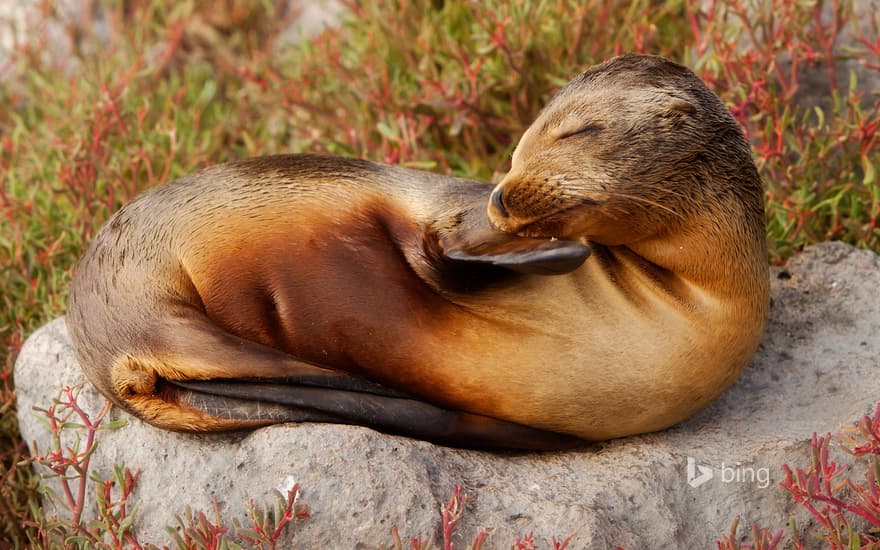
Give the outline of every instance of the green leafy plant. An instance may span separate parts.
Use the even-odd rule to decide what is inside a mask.
[[[790,493],[795,502],[805,508],[816,521],[820,530],[813,534],[830,548],[844,550],[870,548],[876,548],[880,543],[880,402],[873,415],[867,415],[836,438],[839,446],[855,457],[861,457],[866,465],[863,481],[857,481],[850,475],[851,465],[839,464],[830,458],[829,446],[833,439],[830,433],[823,436],[813,435],[810,448],[810,464],[806,468],[784,465],[785,478],[781,486]],[[795,539],[796,548],[805,548],[799,539]]]
[[[110,214],[141,191],[211,163],[264,154],[303,151],[338,153],[483,179],[496,179],[507,170],[515,141],[556,89],[587,66],[624,51],[655,52],[692,66],[724,100],[750,137],[765,184],[771,261],[781,262],[805,245],[834,238],[880,252],[880,189],[875,168],[880,164],[880,95],[860,87],[853,65],[867,78],[880,74],[880,24],[876,12],[854,17],[852,0],[748,2],[744,0],[511,1],[459,2],[440,0],[346,1],[340,24],[299,45],[284,41],[284,31],[298,15],[282,0],[208,2],[160,0],[84,0],[75,18],[64,14],[53,1],[42,2],[0,74],[0,214],[0,536],[21,547],[34,537],[39,483],[26,466],[26,449],[18,433],[12,367],[26,334],[63,311],[73,265],[94,233]],[[117,536],[128,536],[119,506],[126,484],[125,470],[112,476]],[[815,106],[803,100],[816,81],[827,88]]]
[[[753,544],[744,543],[740,543],[737,533],[741,517],[737,515],[731,526],[729,534],[722,535],[720,540],[716,541],[717,550],[775,550],[779,547],[783,534],[782,529],[773,534],[770,530],[753,525],[750,533]]]
[[[833,550],[871,550],[880,546],[880,402],[873,414],[865,416],[838,434],[812,435],[809,448],[809,465],[805,467],[782,465],[784,479],[779,486],[789,493],[794,502],[806,510],[816,523],[816,528],[808,532],[809,539],[822,543],[823,547]],[[783,541],[783,529],[774,533],[764,527],[752,526],[751,537],[753,544],[740,544],[737,532],[740,517],[736,517],[729,532],[716,542],[718,550],[775,550]],[[865,468],[864,481],[859,481],[851,475],[851,465],[837,463],[829,457],[832,443],[862,462]],[[800,550],[815,547],[805,541],[793,515],[789,527],[790,547]]]
[[[276,490],[274,503],[270,506],[258,506],[254,500],[247,502],[248,519],[246,524],[234,517],[230,522],[222,518],[216,498],[214,502],[214,519],[209,519],[205,513],[200,511],[195,513],[187,506],[183,517],[176,516],[177,528],[167,528],[178,549],[247,548],[274,549],[278,547],[279,541],[287,526],[309,518],[308,507],[298,503],[299,493],[299,484],[294,484],[285,495]]]
[[[120,428],[124,421],[102,424],[111,404],[107,401],[101,411],[92,419],[79,405],[76,399],[77,390],[66,387],[50,407],[40,411],[51,434],[51,448],[41,452],[35,443],[31,460],[58,481],[62,494],[57,493],[47,484],[41,484],[42,505],[62,509],[62,515],[32,509],[34,520],[25,524],[36,528],[34,545],[48,548],[53,544],[84,546],[101,544],[107,536],[113,546],[136,543],[130,529],[133,517],[129,515],[127,505],[137,477],[126,468],[115,467],[113,479],[105,480],[90,469],[90,461],[97,444],[96,440],[99,430]],[[83,516],[86,504],[86,493],[91,482],[97,485],[96,498],[101,519],[96,522],[88,522]],[[117,496],[112,490],[118,487]]]
[[[134,530],[135,508],[132,497],[139,475],[120,465],[114,467],[112,477],[105,479],[100,472],[91,467],[91,459],[102,431],[122,428],[124,421],[104,422],[111,404],[107,401],[98,413],[90,416],[77,401],[79,389],[66,387],[48,408],[35,410],[51,435],[49,447],[41,451],[35,446],[30,461],[44,477],[54,479],[59,489],[55,490],[50,483],[41,483],[39,493],[43,500],[31,502],[31,518],[23,523],[29,528],[30,545],[35,548],[71,547],[76,548],[143,548],[156,546],[140,543]],[[247,505],[248,517],[244,522],[235,517],[230,521],[222,518],[215,504],[213,521],[200,511],[194,513],[187,505],[184,515],[176,517],[177,527],[167,529],[178,549],[184,549],[248,547],[274,549],[286,527],[309,516],[307,507],[299,503],[299,486],[295,483],[285,496],[278,492],[272,506],[258,506],[252,499]],[[95,518],[87,517],[88,493],[93,496],[96,507]]]
[[[731,0],[709,3],[708,9],[690,12],[696,55],[693,63],[703,78],[721,94],[752,140],[757,163],[767,185],[768,233],[771,239],[771,257],[780,261],[805,245],[825,240],[843,240],[875,250],[880,249],[880,190],[875,169],[880,163],[880,96],[859,88],[856,73],[845,71],[842,63],[856,59],[866,75],[877,77],[878,45],[878,13],[870,12],[855,21],[851,2],[796,2],[785,0],[753,3]],[[835,45],[848,24],[856,27],[853,43],[840,53]],[[818,104],[810,105],[809,94],[818,95]]]

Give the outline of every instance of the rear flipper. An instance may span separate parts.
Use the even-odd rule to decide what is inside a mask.
[[[237,337],[220,329],[194,308],[180,307],[161,324],[155,334],[153,354],[125,355],[116,361],[109,373],[113,391],[107,395],[124,408],[153,425],[170,430],[203,432],[247,429],[282,422],[327,422],[356,424],[387,432],[463,447],[531,449],[557,449],[571,447],[579,443],[578,439],[478,415],[446,410],[415,399],[399,391],[338,371],[306,363],[274,349]],[[97,371],[89,376],[106,376]]]
[[[367,393],[310,386],[229,380],[171,382],[180,392],[178,398],[188,405],[214,416],[234,421],[257,422],[326,422],[362,425],[381,431],[458,447],[495,449],[552,450],[569,448],[582,444],[582,440],[488,417],[443,409],[421,401],[397,395],[382,395],[377,392]]]

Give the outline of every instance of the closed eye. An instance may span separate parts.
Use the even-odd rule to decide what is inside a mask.
[[[596,133],[602,130],[604,128],[602,126],[594,124],[588,124],[578,129],[561,135],[560,135],[558,139],[566,139],[571,137],[591,134]]]

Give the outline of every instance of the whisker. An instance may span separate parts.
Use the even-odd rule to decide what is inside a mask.
[[[598,193],[617,198],[623,198],[633,200],[659,208],[668,212],[684,220],[685,216],[669,207],[652,200],[636,195],[604,190],[591,190],[590,193]]]

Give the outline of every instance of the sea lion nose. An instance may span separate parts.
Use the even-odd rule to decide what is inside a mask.
[[[496,210],[499,215],[504,218],[509,218],[509,213],[504,204],[504,186],[497,186],[490,196],[490,203]]]

